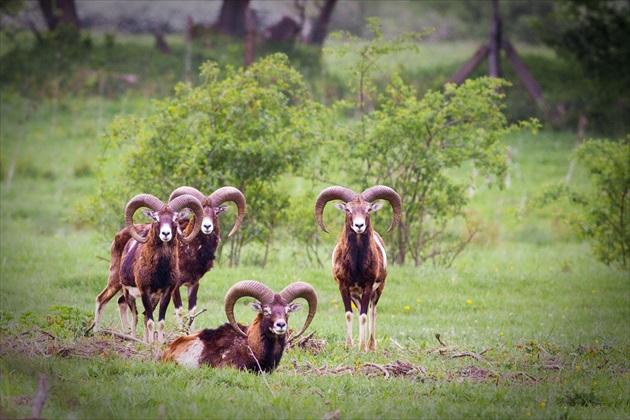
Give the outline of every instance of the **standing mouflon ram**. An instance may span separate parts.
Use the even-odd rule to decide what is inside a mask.
[[[195,312],[200,279],[214,266],[215,255],[220,239],[219,215],[227,210],[229,206],[221,206],[226,202],[231,201],[236,204],[238,213],[233,227],[228,235],[229,238],[237,231],[243,220],[246,209],[246,199],[240,190],[232,186],[221,187],[208,196],[206,196],[193,187],[183,186],[172,192],[169,198],[169,202],[184,194],[190,194],[199,200],[203,208],[203,220],[201,226],[201,233],[189,242],[180,243],[179,252],[179,267],[180,275],[178,285],[173,291],[173,303],[179,323],[182,323],[183,306],[180,291],[181,286],[187,286],[188,292],[188,310],[191,317]],[[196,222],[194,215],[190,220],[180,219],[179,223],[184,235],[190,234]],[[188,328],[193,328],[192,317]]]
[[[226,186],[218,189],[207,197],[192,187],[181,187],[172,192],[168,202],[184,194],[189,194],[197,198],[202,205],[203,213],[200,232],[189,241],[179,241],[179,271],[180,275],[177,287],[173,289],[172,297],[179,323],[181,324],[181,315],[183,311],[179,288],[183,285],[188,286],[188,308],[191,316],[195,310],[199,281],[214,265],[215,253],[220,240],[219,215],[226,211],[229,207],[221,205],[229,200],[237,204],[238,213],[235,223],[228,237],[232,235],[240,226],[245,212],[245,198],[239,190],[233,187]],[[122,254],[127,243],[132,237],[129,229],[125,228],[116,234],[110,250],[110,266],[107,286],[102,291],[96,298],[96,304],[94,330],[98,332],[104,308],[109,301],[121,290],[120,269]],[[178,219],[179,229],[185,237],[190,235],[199,219],[194,216],[190,220],[183,217]],[[126,322],[128,307],[125,299],[122,295],[118,300],[121,321]],[[136,226],[144,237],[150,225],[149,223]]]
[[[177,286],[179,277],[178,241],[190,242],[199,232],[203,215],[201,204],[193,195],[183,195],[165,204],[151,194],[140,194],[131,199],[126,206],[125,213],[126,226],[132,238],[125,244],[120,261],[120,279],[122,286],[124,301],[132,313],[132,334],[136,336],[137,318],[136,298],[141,297],[144,309],[145,321],[144,338],[150,343],[154,341],[154,330],[153,311],[159,300],[160,304],[157,333],[159,343],[164,341],[164,330],[165,316],[173,289]],[[151,218],[153,222],[146,231],[146,236],[142,236],[137,232],[133,222],[133,215],[141,206],[151,209],[143,211],[144,215]],[[177,221],[188,213],[187,209],[192,209],[199,221],[189,235],[183,236],[179,233]],[[127,311],[121,311],[123,327],[127,331]]]
[[[352,330],[353,314],[352,303],[354,303],[359,314],[359,347],[364,350],[375,350],[375,332],[376,306],[385,286],[387,261],[384,244],[381,237],[372,227],[369,214],[382,208],[383,203],[373,203],[374,200],[381,199],[389,201],[393,208],[394,218],[387,232],[394,228],[401,218],[402,204],[399,195],[391,188],[384,186],[372,186],[358,195],[345,187],[335,186],[324,189],[318,196],[315,203],[315,217],[321,229],[328,233],[322,218],[325,205],[332,200],[342,200],[334,204],[337,209],[346,213],[346,221],[338,243],[335,248],[332,255],[333,275],[338,285],[345,308],[347,326],[346,345],[352,345]],[[369,338],[366,342],[366,330],[369,311]]]
[[[263,284],[252,280],[246,280],[236,283],[226,294],[224,305],[227,318],[229,322],[215,329],[200,330],[190,335],[179,337],[170,344],[162,356],[162,361],[174,361],[183,366],[200,367],[203,363],[217,368],[229,367],[256,372],[272,372],[278,365],[285,349],[289,314],[300,309],[302,304],[292,302],[298,298],[305,298],[309,307],[309,313],[302,328],[292,339],[296,338],[305,332],[315,315],[317,306],[317,295],[312,286],[303,282],[296,282],[289,285],[277,294]],[[250,304],[251,308],[258,314],[252,323],[246,326],[236,323],[234,316],[234,307],[237,300],[248,296],[259,300]]]

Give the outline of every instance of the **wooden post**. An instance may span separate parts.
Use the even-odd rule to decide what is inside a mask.
[[[488,55],[489,49],[488,45],[483,45],[474,53],[473,57],[471,57],[449,81],[449,82],[457,84],[461,84],[465,80],[469,73],[473,71],[481,61]]]
[[[489,54],[488,53],[489,61],[489,76],[497,78],[501,76],[500,61],[501,39],[501,22],[498,13],[498,0],[492,0],[492,15],[490,27],[490,31]]]
[[[524,83],[531,97],[538,103],[542,98],[543,93],[541,88],[533,77],[529,72],[526,67],[509,41],[502,41],[502,47],[505,51],[513,66],[519,76]]]

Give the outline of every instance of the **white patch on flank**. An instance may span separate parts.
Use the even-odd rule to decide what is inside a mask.
[[[175,357],[175,361],[179,364],[183,366],[194,368],[200,368],[200,363],[199,363],[204,346],[203,342],[199,339],[195,339],[192,343],[186,350]]]
[[[136,287],[126,287],[127,291],[131,294],[132,297],[137,299],[138,298],[140,297],[140,293],[138,288]]]
[[[134,239],[130,239],[131,243],[129,250],[130,253],[138,244],[138,242]]]
[[[339,245],[339,242],[335,247],[332,253],[332,261],[334,267],[334,260],[336,251]]]
[[[383,258],[384,267],[387,267],[387,258],[385,250],[384,245],[382,242],[381,238],[375,235],[375,239],[376,243],[381,251]]]

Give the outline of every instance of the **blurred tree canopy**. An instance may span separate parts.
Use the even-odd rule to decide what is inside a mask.
[[[562,0],[555,11],[539,21],[537,26],[546,43],[550,46],[563,58],[581,70],[584,78],[584,84],[582,88],[585,111],[589,116],[596,129],[601,132],[628,132],[630,125],[628,114],[630,107],[630,44],[627,39],[630,32],[630,0]],[[621,127],[614,127],[615,122],[621,123]]]

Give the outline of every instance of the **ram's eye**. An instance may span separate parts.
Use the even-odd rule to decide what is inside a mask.
[[[271,315],[271,311],[270,308],[264,308],[263,311],[264,316],[269,316]]]

